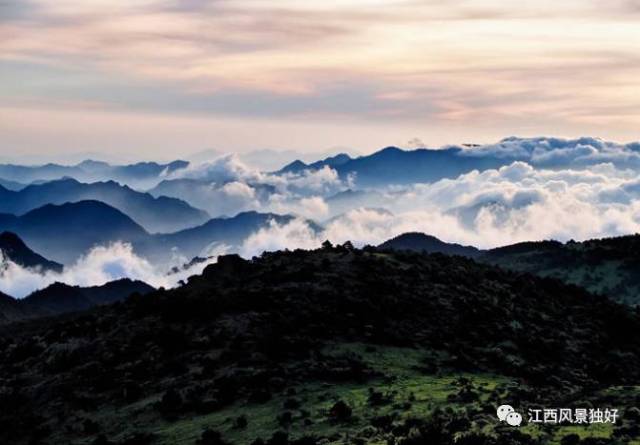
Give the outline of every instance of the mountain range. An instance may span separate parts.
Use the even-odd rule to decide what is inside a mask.
[[[0,214],[0,231],[10,231],[15,233],[37,252],[57,262],[67,265],[71,265],[95,246],[106,246],[118,241],[132,244],[136,253],[153,260],[155,265],[167,264],[175,253],[191,258],[207,253],[207,248],[217,243],[233,246],[241,244],[246,237],[264,227],[271,221],[282,223],[289,221],[292,217],[266,213],[248,212],[242,213],[230,218],[214,218],[196,227],[167,234],[151,234],[124,213],[102,202],[96,201],[82,201],[58,205],[49,204],[19,216],[8,214]]]
[[[175,161],[165,164],[161,164],[154,162],[143,162],[126,165],[112,165],[105,162],[86,160],[78,164],[70,166],[49,163],[44,165],[28,166],[9,164],[0,164],[0,177],[4,180],[27,184],[37,181],[49,181],[69,177],[84,182],[91,182],[109,180],[114,180],[122,183],[138,185],[156,182],[162,174],[168,174],[187,167],[189,163],[185,161]]]
[[[57,262],[67,265],[73,264],[79,257],[85,254],[92,248],[98,245],[107,245],[116,241],[125,241],[132,242],[142,240],[150,236],[141,226],[137,224],[122,212],[99,201],[82,201],[77,203],[69,203],[61,205],[48,204],[19,216],[0,214],[0,230],[10,231],[15,233],[37,252]]]
[[[12,191],[0,186],[0,213],[7,213],[20,215],[48,204],[54,204],[59,205],[67,203],[88,200],[100,201],[117,209],[126,214],[150,232],[171,232],[199,225],[208,220],[209,216],[206,212],[192,207],[184,201],[163,196],[155,197],[149,194],[139,192],[113,181],[85,184],[71,178],[65,178],[39,184],[27,186],[19,191]]]
[[[453,178],[473,170],[484,170],[496,168],[512,163],[514,159],[489,155],[483,156],[471,156],[469,150],[458,147],[443,149],[427,149],[405,150],[395,147],[388,147],[370,155],[353,158],[346,154],[342,154],[309,164],[297,160],[284,167],[276,173],[298,173],[304,170],[317,170],[327,166],[337,171],[341,178],[352,176],[359,187],[370,187],[390,185],[434,182],[446,178]]]

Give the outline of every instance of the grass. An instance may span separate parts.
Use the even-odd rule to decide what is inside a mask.
[[[99,418],[95,418],[113,438],[122,439],[134,431],[149,431],[156,435],[158,445],[193,445],[206,428],[221,432],[226,441],[235,444],[249,444],[258,437],[267,441],[276,430],[285,431],[294,439],[308,434],[330,438],[329,444],[345,444],[345,438],[373,429],[370,419],[391,414],[397,420],[426,417],[438,407],[461,409],[468,406],[448,399],[460,390],[460,378],[468,379],[480,398],[479,403],[487,402],[491,393],[498,387],[514,384],[511,379],[502,376],[477,374],[427,375],[419,369],[428,358],[424,353],[412,349],[389,347],[370,348],[362,344],[341,344],[326,347],[323,353],[336,356],[355,355],[382,376],[362,384],[352,383],[331,384],[323,381],[309,381],[293,386],[296,395],[278,394],[266,403],[258,404],[242,401],[210,414],[183,418],[173,422],[161,421],[152,406],[161,396],[151,397],[121,409],[101,410]],[[563,436],[574,433],[582,437],[611,437],[613,425],[559,426],[546,430],[537,425],[525,425],[521,431],[546,440],[549,444],[559,444]],[[330,421],[328,412],[337,400],[345,401],[354,410],[351,420],[343,424]],[[389,403],[373,406],[369,403],[370,388],[389,396]],[[489,423],[476,428],[494,434],[497,423],[488,415]],[[287,411],[292,414],[292,422],[287,425],[280,424],[277,417]],[[300,409],[284,409],[285,400],[293,398],[300,402]],[[248,420],[246,428],[238,428],[233,424],[240,415]],[[626,388],[611,388],[604,395],[612,395],[621,391],[630,391]],[[87,443],[80,440],[77,444]]]
[[[394,377],[391,381],[385,378],[375,379],[364,384],[347,383],[341,384],[331,384],[320,381],[304,383],[295,387],[295,398],[301,402],[301,408],[309,413],[307,425],[299,410],[292,410],[293,421],[287,429],[278,423],[277,416],[287,410],[282,407],[288,396],[281,394],[265,404],[256,405],[242,402],[210,415],[181,420],[153,431],[160,436],[160,444],[192,444],[206,427],[220,431],[225,439],[237,444],[251,443],[257,436],[267,440],[275,430],[286,430],[294,439],[308,434],[334,438],[333,443],[340,444],[342,437],[370,428],[370,418],[387,415],[395,412],[399,419],[410,417],[424,417],[440,406],[447,404],[447,398],[459,390],[457,382],[460,377],[467,377],[474,385],[484,389],[483,398],[499,384],[509,382],[505,378],[489,375],[460,374],[439,376],[424,375],[418,369],[426,355],[412,349],[387,347],[368,350],[363,344],[341,344],[325,348],[324,353],[337,355],[356,354],[370,367],[380,374]],[[329,420],[328,412],[337,400],[345,401],[353,410],[352,420],[346,423],[335,423]],[[369,403],[369,387],[385,394],[392,394],[390,403],[373,407]],[[246,429],[235,429],[232,420],[243,415],[249,420]],[[412,399],[411,406],[402,406],[408,399]],[[459,404],[449,403],[455,409]]]

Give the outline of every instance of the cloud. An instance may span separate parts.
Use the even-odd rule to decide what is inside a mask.
[[[230,181],[245,180],[254,180],[259,178],[260,172],[251,169],[242,162],[237,155],[230,154],[224,155],[212,161],[195,164],[190,164],[187,168],[178,170],[164,175],[165,179],[193,179],[215,183],[225,183]]]
[[[313,230],[306,221],[299,219],[295,219],[289,223],[282,225],[276,223],[272,221],[268,227],[259,230],[246,239],[240,249],[240,254],[248,258],[266,251],[270,251],[299,248],[306,249],[311,249],[316,248],[319,244],[319,239]]]
[[[344,190],[353,185],[348,177],[345,181],[339,177],[336,171],[326,166],[321,169],[282,174],[264,173],[243,163],[237,155],[227,155],[209,162],[198,164],[192,164],[187,168],[163,175],[164,182],[151,191],[156,196],[164,195],[184,199],[194,206],[208,211],[212,216],[233,215],[243,211],[254,210],[264,212],[289,213],[315,218],[325,218],[329,213],[329,208],[322,198]]]
[[[4,258],[0,265],[0,291],[17,298],[23,298],[36,290],[44,288],[53,283],[58,282],[85,287],[100,285],[122,278],[141,280],[155,287],[174,287],[182,280],[191,275],[198,274],[209,264],[216,261],[215,257],[187,269],[174,274],[168,275],[166,270],[160,270],[147,260],[140,257],[135,254],[131,245],[123,243],[115,243],[108,246],[100,246],[93,249],[71,266],[66,268],[62,273],[49,272],[43,273],[41,271],[25,268]],[[177,266],[184,264],[184,259],[176,258]],[[212,254],[217,254],[213,249]]]
[[[572,239],[581,240],[640,232],[640,187],[634,170],[616,168],[613,164],[600,164],[588,170],[552,170],[538,169],[519,160],[502,168],[480,172],[474,171],[454,179],[446,179],[430,184],[415,184],[410,186],[389,188],[372,195],[366,195],[368,200],[374,199],[380,208],[354,208],[326,222],[321,233],[314,233],[302,219],[280,226],[273,224],[243,245],[242,252],[254,255],[262,248],[278,249],[317,246],[325,239],[340,244],[350,239],[355,245],[378,244],[402,233],[416,231],[431,234],[449,242],[455,242],[489,248],[524,241],[550,239],[565,241]]]

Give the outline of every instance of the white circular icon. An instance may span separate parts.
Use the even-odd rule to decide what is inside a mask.
[[[522,417],[519,413],[513,412],[512,412],[507,415],[506,420],[507,424],[514,427],[520,426],[522,422]]]
[[[505,421],[510,413],[513,413],[515,410],[509,405],[502,405],[498,408],[497,413],[497,415],[500,421]]]

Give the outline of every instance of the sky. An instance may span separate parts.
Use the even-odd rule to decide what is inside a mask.
[[[593,136],[624,142],[637,140],[640,115],[640,0],[516,0],[305,0],[0,0],[0,158],[66,158],[88,154],[104,158],[182,158],[207,150],[239,153],[260,149],[294,150],[305,153],[343,149],[364,153],[389,145],[434,147],[456,143],[490,143],[508,136]]]

